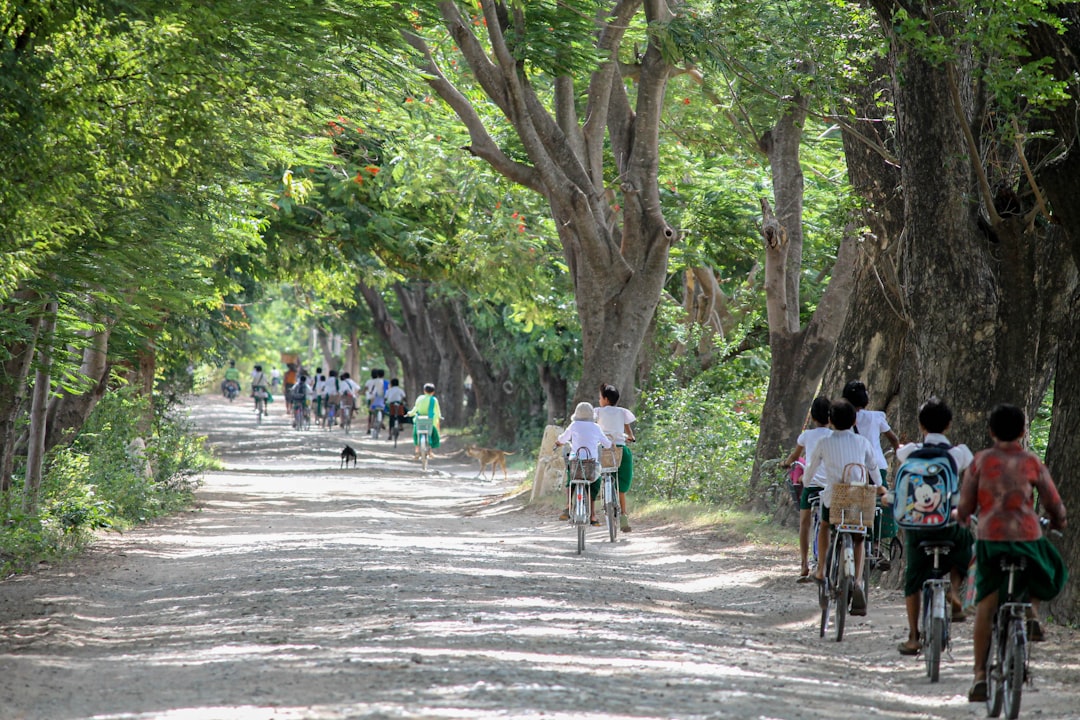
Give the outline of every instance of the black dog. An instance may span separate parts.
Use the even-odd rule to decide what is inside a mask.
[[[341,463],[340,467],[348,467],[350,460],[354,468],[356,467],[357,459],[357,453],[352,447],[346,444],[341,452]]]

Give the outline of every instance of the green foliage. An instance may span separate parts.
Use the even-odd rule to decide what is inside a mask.
[[[138,437],[137,424],[148,408],[131,388],[106,394],[73,444],[53,452],[41,487],[40,515],[28,518],[10,506],[0,508],[0,516],[6,521],[0,524],[0,575],[25,566],[38,559],[56,557],[78,549],[90,539],[94,531],[105,529],[121,530],[189,505],[200,473],[212,466],[201,439],[193,436],[189,425],[178,417],[159,414],[143,451],[131,444]],[[20,495],[18,484],[7,497],[9,503]],[[153,474],[144,474],[148,461]]]
[[[653,498],[731,506],[742,505],[747,499],[749,470],[752,465],[757,441],[759,417],[768,382],[767,360],[753,353],[746,353],[702,373],[691,355],[664,358],[653,370],[648,384],[642,391],[637,410],[634,492]],[[695,337],[681,337],[686,328],[673,323],[676,314],[669,308],[658,334],[670,342],[677,339],[694,344]]]

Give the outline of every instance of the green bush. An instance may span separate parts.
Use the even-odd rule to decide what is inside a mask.
[[[190,505],[199,475],[213,463],[203,447],[203,439],[193,436],[185,420],[166,410],[155,411],[151,429],[139,447],[140,423],[149,411],[148,403],[130,387],[106,394],[71,445],[56,449],[50,454],[40,490],[39,515],[26,518],[16,510],[23,489],[18,478],[7,498],[8,504],[0,510],[5,521],[0,528],[0,574],[24,567],[35,560],[59,557],[81,548],[98,529],[123,529]]]
[[[686,501],[731,507],[745,504],[758,434],[761,406],[767,389],[768,375],[767,363],[752,351],[701,370],[692,353],[666,355],[653,370],[650,383],[642,392],[638,405],[637,441],[635,449],[635,492],[647,497],[673,501]],[[688,347],[696,346],[697,337],[678,338]]]

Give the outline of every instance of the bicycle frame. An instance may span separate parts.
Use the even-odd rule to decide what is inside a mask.
[[[1026,569],[1026,560],[1006,557],[1001,560],[1001,569],[1007,573],[1007,583],[1004,597],[1000,597],[998,607],[993,617],[987,670],[988,690],[986,703],[988,717],[998,717],[1004,705],[1006,717],[1012,720],[1019,714],[1023,683],[1028,680],[1029,645],[1027,635],[1026,621],[1033,604],[1019,600],[1016,575]]]

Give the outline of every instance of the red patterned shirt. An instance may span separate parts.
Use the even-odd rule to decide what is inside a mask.
[[[1036,455],[1023,449],[1018,442],[1000,442],[976,454],[963,479],[958,510],[958,520],[965,525],[973,512],[978,514],[978,539],[988,541],[1035,541],[1043,536],[1034,504],[1034,491],[1038,491],[1040,504],[1050,516],[1054,527],[1063,527],[1065,522],[1065,509],[1049,471]]]

